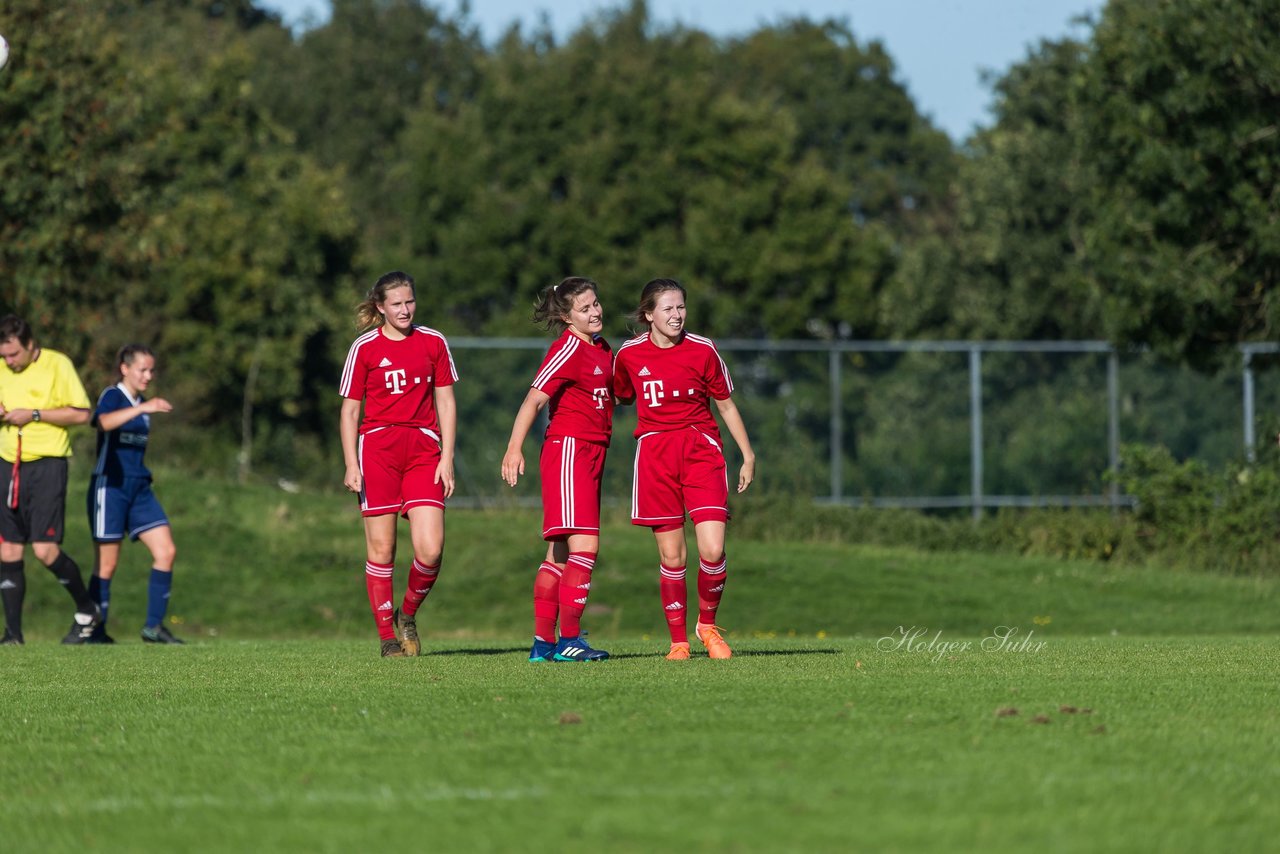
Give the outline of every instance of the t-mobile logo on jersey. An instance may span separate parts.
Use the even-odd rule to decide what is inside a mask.
[[[406,373],[405,369],[395,369],[384,372],[385,384],[392,394],[403,394],[406,383]]]
[[[651,407],[656,407],[661,406],[661,401],[664,396],[663,387],[663,381],[659,380],[648,380],[643,383],[643,395]]]
[[[592,393],[598,410],[603,410],[609,397],[609,390],[606,386],[601,388],[595,388]]]

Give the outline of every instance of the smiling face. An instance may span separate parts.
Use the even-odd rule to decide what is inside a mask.
[[[411,329],[416,308],[416,300],[413,287],[406,285],[388,289],[384,300],[376,305],[379,312],[385,319],[386,327],[402,335],[407,335]]]
[[[119,367],[123,383],[134,397],[140,396],[147,388],[154,377],[155,369],[155,358],[149,354],[139,353],[133,355],[132,360],[122,363]]]
[[[600,334],[603,328],[603,312],[597,295],[594,289],[588,288],[574,298],[570,311],[561,317],[567,326],[580,336],[589,340],[594,336]]]
[[[0,356],[13,373],[19,373],[29,366],[34,359],[36,349],[34,341],[24,345],[15,337],[11,337],[0,343]]]
[[[658,295],[653,310],[645,312],[645,318],[650,325],[651,337],[658,343],[659,336],[673,342],[682,334],[686,316],[685,298],[680,290],[671,289],[663,291]]]

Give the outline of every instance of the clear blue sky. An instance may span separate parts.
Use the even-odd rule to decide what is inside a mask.
[[[660,22],[679,22],[721,36],[741,35],[785,17],[847,18],[860,43],[878,39],[884,43],[918,108],[956,141],[961,141],[978,125],[989,124],[990,92],[980,81],[983,68],[1000,72],[1027,55],[1028,48],[1043,38],[1055,39],[1068,35],[1082,36],[1086,31],[1071,24],[1073,17],[1101,11],[1105,0],[842,0],[649,0],[650,13]],[[624,0],[554,0],[472,0],[470,19],[478,25],[484,38],[491,41],[517,20],[528,30],[538,21],[540,9],[545,9],[557,35],[570,33],[589,13],[623,4]],[[328,0],[260,0],[259,5],[280,12],[288,24],[300,26],[308,13],[323,22],[330,8]],[[432,4],[448,13],[459,8],[456,0],[437,0]]]

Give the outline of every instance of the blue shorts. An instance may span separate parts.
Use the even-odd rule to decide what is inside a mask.
[[[151,487],[151,479],[142,477],[124,478],[121,483],[111,484],[105,476],[95,476],[91,478],[87,498],[87,505],[91,534],[95,542],[121,542],[126,533],[134,540],[147,530],[171,524]]]

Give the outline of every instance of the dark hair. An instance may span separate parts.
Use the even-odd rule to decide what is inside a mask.
[[[33,331],[25,320],[13,314],[9,314],[0,319],[0,342],[6,341],[12,338],[17,340],[22,347],[30,347],[34,339]]]
[[[155,359],[155,354],[147,345],[139,343],[132,343],[122,346],[118,352],[115,364],[118,369],[121,364],[131,364],[137,356],[142,355],[149,356]]]
[[[361,331],[383,325],[385,318],[376,306],[385,301],[387,292],[392,289],[408,286],[416,292],[414,280],[409,274],[399,271],[393,271],[384,274],[377,280],[364,299],[356,306],[356,325]]]
[[[677,291],[681,294],[681,298],[687,300],[687,291],[677,280],[666,278],[657,278],[648,282],[643,288],[638,308],[628,315],[629,319],[645,329],[649,329],[650,323],[645,315],[655,310],[659,296],[663,293],[669,291]]]
[[[564,319],[572,310],[575,298],[590,289],[598,298],[598,284],[592,280],[584,277],[571,276],[565,278],[558,284],[547,288],[541,294],[533,312],[533,320],[537,323],[543,324],[547,329],[561,332],[569,326]]]

